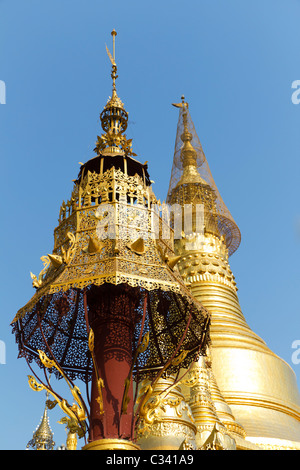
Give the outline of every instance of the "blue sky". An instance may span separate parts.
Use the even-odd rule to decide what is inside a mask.
[[[292,364],[292,342],[300,338],[299,294],[300,216],[299,200],[300,148],[300,106],[292,103],[292,82],[300,79],[299,53],[300,35],[299,25],[300,5],[299,0],[189,0],[185,2],[174,0],[143,2],[134,0],[107,2],[97,0],[0,0],[0,79],[6,84],[6,104],[0,106],[1,201],[1,291],[0,339],[6,346],[6,364],[0,364],[0,414],[1,418],[0,449],[24,449],[42,415],[45,396],[30,390],[27,381],[28,370],[25,361],[17,358],[17,348],[9,325],[15,313],[33,294],[29,272],[39,273],[42,267],[41,256],[53,251],[53,234],[62,200],[68,198],[81,161],[85,161],[94,156],[93,150],[97,135],[101,133],[99,115],[111,93],[110,63],[105,50],[105,43],[111,49],[111,30],[117,29],[116,54],[118,69],[117,90],[129,113],[128,138],[133,138],[133,148],[141,162],[148,161],[150,176],[155,181],[154,190],[158,198],[165,200],[171,170],[178,113],[171,105],[185,95],[193,120],[219,191],[241,230],[243,242],[230,261],[239,289],[238,293],[243,312],[250,327],[265,340],[269,347],[292,366],[300,383],[300,365]],[[65,440],[64,427],[56,422],[62,416],[57,409],[49,413],[55,441],[59,444]]]

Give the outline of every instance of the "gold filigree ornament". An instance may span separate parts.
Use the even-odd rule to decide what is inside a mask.
[[[68,232],[67,235],[67,237],[69,240],[70,245],[66,251],[63,246],[61,249],[62,253],[62,258],[65,264],[69,264],[74,254],[75,250],[75,236],[72,232]]]
[[[38,277],[31,272],[30,271],[30,275],[32,279],[32,283],[33,287],[37,288],[41,287],[43,283],[43,279],[46,272],[47,271],[51,261],[50,262],[49,256],[42,256],[40,259],[43,261],[44,267],[41,272],[40,272]]]
[[[137,353],[140,354],[146,351],[147,348],[149,344],[150,336],[150,332],[147,332],[144,336],[142,340],[140,345],[138,346]]]
[[[97,367],[96,359],[94,353],[94,333],[92,329],[90,329],[88,339],[88,343],[89,349],[91,353],[94,368],[96,376],[96,380],[98,392],[98,396],[96,400],[99,405],[99,411],[100,415],[104,413],[103,396],[102,392],[102,388],[104,388],[104,383],[103,379],[99,376],[98,365]]]
[[[172,364],[173,365],[178,366],[185,358],[189,352],[188,350],[185,350],[181,352],[178,356],[173,359]]]
[[[97,139],[94,150],[98,155],[102,152],[107,148],[118,148],[123,151],[125,155],[133,156],[137,156],[132,150],[132,139],[127,139],[125,134],[124,136],[121,132],[116,133],[112,131],[109,131],[105,134],[100,135],[102,136],[97,136]]]
[[[130,401],[129,394],[129,389],[131,381],[132,371],[135,364],[137,358],[139,354],[141,354],[146,351],[148,347],[150,338],[150,334],[151,333],[147,332],[142,339],[138,347],[137,348],[133,361],[133,363],[127,378],[126,377],[125,383],[121,411],[122,409],[122,414],[126,414],[127,412],[128,405]]]
[[[154,398],[153,395],[153,388],[146,378],[145,380],[142,381],[138,396],[136,400],[136,405],[140,405],[139,414],[139,418],[143,420],[145,424],[151,425],[154,421],[156,417],[157,413],[157,408],[160,402],[160,398],[157,394]]]
[[[187,377],[182,377],[180,381],[180,384],[185,386],[191,388],[198,384],[199,382],[200,377],[201,373],[200,369],[196,363],[195,365],[190,368],[187,372]]]
[[[58,404],[61,409],[67,416],[62,418],[59,422],[67,425],[68,430],[73,434],[76,433],[80,439],[84,436],[87,428],[85,420],[87,419],[85,412],[84,405],[81,399],[81,393],[79,388],[71,384],[71,383],[62,370],[56,363],[54,360],[50,360],[44,352],[40,350],[38,350],[40,360],[45,367],[50,369],[54,367],[57,369],[66,381],[69,387],[75,401],[72,406],[65,399],[61,399],[51,388],[38,382],[33,376],[29,375],[28,380],[29,386],[35,391],[40,391],[45,390],[53,396],[55,401],[47,400],[47,405],[49,409],[53,409]]]
[[[49,268],[57,269],[63,264],[68,264],[72,258],[74,254],[75,248],[75,237],[73,233],[69,232],[68,231],[67,235],[70,245],[66,251],[64,247],[61,248],[62,255],[53,254],[49,254],[41,257],[44,267],[40,273],[39,273],[38,277],[31,272],[30,273],[31,278],[33,287],[38,288],[42,287],[44,280],[45,275]]]
[[[138,404],[140,404],[139,414],[139,418],[142,420],[144,425],[152,425],[159,415],[161,410],[166,411],[166,405],[173,407],[177,407],[183,399],[183,397],[167,397],[170,392],[176,387],[178,386],[178,382],[174,382],[173,385],[169,386],[161,393],[156,393],[155,386],[158,380],[151,385],[146,378],[141,384],[141,386],[136,402]],[[183,356],[180,354],[181,358],[180,363],[183,359]]]

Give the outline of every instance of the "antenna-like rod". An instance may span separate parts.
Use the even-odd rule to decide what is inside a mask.
[[[115,63],[115,36],[117,35],[117,31],[116,33],[115,28],[111,33],[111,34],[113,37],[113,59]]]
[[[118,79],[117,72],[117,68],[115,60],[115,37],[117,34],[117,33],[114,29],[111,33],[111,34],[113,37],[113,57],[111,54],[107,46],[106,45],[106,50],[112,65],[112,70],[111,77],[113,81],[113,96],[116,92],[116,86],[115,82],[117,77]]]

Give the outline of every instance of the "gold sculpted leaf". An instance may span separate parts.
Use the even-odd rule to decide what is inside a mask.
[[[40,273],[38,277],[31,272],[30,271],[30,275],[33,281],[32,283],[33,287],[37,288],[41,287],[41,286],[43,282],[43,277],[47,270],[49,266],[50,262],[50,260],[48,256],[42,256],[40,259],[42,260],[44,267]]]
[[[90,329],[88,340],[89,351],[90,350],[92,353],[94,350],[94,334],[92,329]]]
[[[49,359],[45,353],[43,351],[39,350],[38,349],[39,356],[42,363],[45,367],[50,368],[55,367],[56,365],[54,361]]]
[[[107,46],[106,47],[106,51],[108,56],[110,60],[112,65],[115,66],[116,64],[116,63],[109,50]]]
[[[42,391],[44,388],[44,386],[38,383],[34,377],[30,375],[28,375],[28,380],[30,388],[34,390],[35,391]]]
[[[102,414],[104,413],[104,405],[103,401],[102,388],[104,388],[104,382],[102,378],[98,378],[97,383],[98,391],[99,395],[96,400],[98,402],[99,406],[99,413]]]
[[[52,400],[48,399],[46,402],[47,406],[49,409],[53,409],[57,404],[58,402],[56,400]]]
[[[187,355],[189,351],[183,351],[172,361],[172,365],[175,366],[179,365],[185,358]]]
[[[149,344],[149,332],[147,332],[144,336],[140,345],[138,348],[138,354],[140,354],[144,352],[147,348]]]
[[[128,393],[130,385],[130,380],[128,377],[125,381],[125,386],[123,398],[122,405],[122,413],[125,414],[127,413],[128,404],[130,401],[130,399]]]
[[[63,246],[61,249],[63,255],[62,257],[63,261],[68,265],[74,253],[75,249],[75,237],[73,233],[69,232],[67,234],[67,237],[69,240],[70,245],[66,252]]]

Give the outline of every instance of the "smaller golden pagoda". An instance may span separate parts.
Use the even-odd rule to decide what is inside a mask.
[[[53,450],[55,445],[53,438],[54,435],[50,427],[48,414],[48,410],[47,401],[46,402],[43,415],[40,422],[35,431],[32,438],[28,443],[25,450]],[[47,397],[48,399],[48,392]]]

